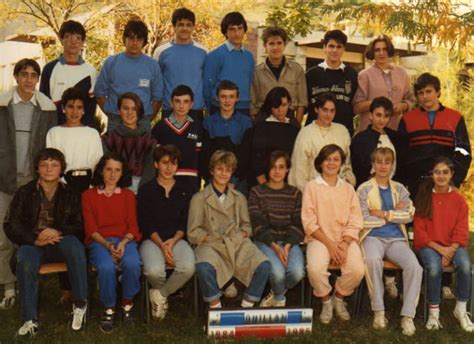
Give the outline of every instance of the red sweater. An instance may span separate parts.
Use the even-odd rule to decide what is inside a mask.
[[[134,240],[138,242],[141,238],[137,222],[136,209],[136,200],[133,192],[125,188],[121,188],[119,193],[115,193],[109,197],[104,194],[99,194],[97,188],[93,188],[86,191],[82,195],[82,208],[84,220],[85,240],[85,244],[90,244],[93,240],[91,235],[96,232],[100,233],[104,237],[116,237],[123,238],[126,234],[130,233],[134,235]]]
[[[427,245],[431,240],[441,245],[446,246],[456,243],[463,247],[467,245],[469,232],[468,219],[468,206],[463,196],[459,193],[455,191],[444,193],[432,193],[432,219],[429,219],[415,215],[414,220],[414,242],[415,250],[419,250]]]

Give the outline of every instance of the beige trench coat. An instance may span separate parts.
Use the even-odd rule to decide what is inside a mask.
[[[244,238],[241,231],[251,236],[251,228],[246,200],[244,196],[230,187],[225,201],[222,205],[213,190],[212,185],[208,185],[205,189],[195,195],[192,199],[189,212],[187,234],[188,240],[197,246],[195,250],[196,258],[196,263],[205,262],[209,263],[216,269],[217,283],[220,288],[234,276],[246,286],[248,286],[257,267],[266,260],[265,256],[252,242],[249,238]],[[203,241],[207,235],[207,241]]]

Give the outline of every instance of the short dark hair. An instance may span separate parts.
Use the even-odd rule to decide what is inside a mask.
[[[388,113],[391,117],[393,113],[393,105],[392,101],[388,98],[383,96],[379,97],[377,97],[373,99],[371,105],[370,103],[369,111],[372,112],[377,108],[381,107],[384,108],[387,113]]]
[[[195,25],[195,19],[196,21],[195,15],[192,11],[186,8],[178,8],[173,12],[172,17],[172,25],[176,27],[177,22],[180,20],[186,19],[192,22],[193,25]]]
[[[171,95],[171,99],[172,99],[177,96],[189,95],[192,101],[194,100],[194,95],[192,90],[189,86],[183,84],[176,86],[173,90]]]
[[[219,96],[219,93],[223,90],[235,90],[237,91],[237,95],[239,98],[240,92],[238,86],[233,82],[229,80],[222,80],[218,86],[216,90],[216,96]]]
[[[174,145],[170,144],[166,144],[164,145],[160,145],[155,148],[153,152],[153,157],[155,162],[158,163],[163,157],[168,156],[169,156],[171,161],[175,161],[179,162],[181,159],[181,153],[178,147]]]
[[[117,104],[119,111],[121,106],[124,99],[128,99],[132,100],[135,104],[137,113],[138,121],[142,118],[144,113],[143,104],[139,96],[132,92],[127,92],[123,94],[118,98]]]
[[[85,104],[86,98],[84,92],[80,89],[76,87],[72,87],[67,89],[63,92],[61,99],[61,103],[64,108],[70,100],[81,100],[83,104]]]
[[[389,57],[391,57],[395,55],[395,48],[391,40],[387,35],[383,34],[376,37],[369,43],[366,49],[365,56],[366,58],[370,60],[374,60],[375,47],[376,43],[381,42],[385,42],[387,46],[387,53]]]
[[[433,86],[436,91],[439,92],[441,88],[441,86],[439,78],[431,74],[426,72],[417,77],[416,81],[414,83],[414,90],[415,96],[417,95],[418,91],[430,85]]]
[[[28,67],[31,67],[40,77],[41,71],[41,69],[39,65],[34,59],[25,58],[20,60],[15,64],[13,74],[14,76],[18,76],[19,73],[24,70]]]
[[[86,37],[86,31],[83,25],[79,22],[73,20],[69,20],[64,22],[63,22],[60,28],[59,32],[59,36],[62,40],[64,38],[65,34],[69,33],[72,34],[78,34],[80,35],[82,40],[84,41]]]
[[[34,169],[36,173],[38,173],[39,165],[41,161],[44,161],[49,159],[59,161],[61,166],[61,174],[65,174],[64,173],[67,167],[65,158],[63,153],[57,149],[53,148],[44,148],[37,153],[34,158]]]
[[[335,29],[336,30],[331,30],[326,32],[324,35],[323,40],[322,38],[323,45],[327,45],[331,39],[345,46],[347,42],[347,35],[343,32],[341,30]]]
[[[239,12],[231,12],[226,14],[222,20],[221,25],[221,32],[227,39],[227,31],[229,26],[234,25],[243,25],[244,30],[246,33],[248,26],[247,28],[247,23],[243,15]]]
[[[341,168],[344,163],[346,159],[346,155],[343,150],[342,148],[335,144],[330,144],[323,147],[314,161],[314,166],[317,171],[321,174],[322,174],[322,163],[332,154],[338,151],[341,157]]]
[[[322,107],[329,101],[336,105],[337,100],[335,95],[331,92],[324,92],[317,96],[314,106],[316,108],[320,108]]]
[[[124,43],[125,43],[126,38],[130,38],[134,37],[145,40],[144,41],[144,46],[146,46],[148,42],[148,29],[146,25],[143,21],[134,19],[135,20],[132,20],[128,21],[125,27],[122,38]]]
[[[282,150],[274,150],[276,151],[272,151],[268,157],[267,161],[266,172],[266,176],[268,180],[268,178],[270,170],[274,167],[275,164],[278,159],[282,158],[285,160],[286,166],[289,170],[291,167],[291,161],[290,157],[288,153]]]
[[[278,86],[273,88],[268,92],[262,105],[257,116],[256,122],[264,122],[268,117],[272,115],[272,108],[276,108],[280,107],[283,98],[287,98],[287,101],[291,103],[292,99],[290,93],[285,87]],[[285,116],[289,119],[290,123],[298,127],[301,127],[294,116],[293,112],[290,108]]]
[[[270,37],[281,37],[284,42],[287,43],[287,35],[286,31],[282,28],[278,27],[268,27],[263,31],[262,36],[263,43],[266,44]]]
[[[124,158],[115,152],[106,152],[101,158],[95,167],[91,183],[93,186],[97,186],[99,188],[104,188],[105,184],[103,178],[103,171],[108,160],[114,160],[120,162],[122,165],[122,175],[120,179],[117,184],[117,186],[122,187],[126,187],[131,185],[131,178],[127,164]]]

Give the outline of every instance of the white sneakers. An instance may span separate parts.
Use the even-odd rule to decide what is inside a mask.
[[[374,311],[374,317],[373,324],[373,328],[377,330],[381,330],[385,329],[388,323],[388,321],[385,316],[385,312],[383,311]]]
[[[38,333],[38,323],[31,320],[28,321],[24,322],[24,323],[20,328],[18,332],[18,335],[23,336],[29,335],[32,336]]]
[[[270,292],[260,303],[260,307],[285,307],[286,305],[286,299],[279,301],[276,300],[274,295],[272,291],[270,291]]]
[[[85,317],[87,310],[87,303],[83,308],[77,307],[73,304],[73,315],[72,322],[71,326],[73,330],[77,331],[81,329],[83,324],[86,322],[86,315]]]
[[[149,292],[150,299],[152,310],[152,316],[157,319],[160,320],[164,319],[167,311],[168,309],[168,302],[167,297],[162,296],[162,295],[158,289],[150,289]]]
[[[413,320],[413,318],[404,316],[403,318],[402,316],[401,322],[402,334],[407,336],[411,336],[415,334],[416,330]]]
[[[398,290],[395,277],[393,276],[389,277],[385,277],[385,289],[390,298],[394,298],[393,299],[397,298],[398,294]]]
[[[453,313],[454,317],[459,321],[462,329],[467,332],[474,332],[474,325],[471,320],[470,316],[471,316],[469,312],[463,311],[458,310],[456,307]]]
[[[330,323],[333,317],[333,313],[341,320],[347,321],[351,318],[349,313],[346,307],[348,305],[342,300],[340,300],[334,295],[326,302],[323,301],[322,306],[322,310],[320,315],[320,319],[321,323],[326,324]]]

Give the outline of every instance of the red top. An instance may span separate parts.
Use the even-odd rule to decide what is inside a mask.
[[[84,220],[85,243],[90,244],[93,240],[91,235],[96,232],[100,233],[104,237],[116,237],[123,238],[126,234],[130,233],[134,235],[134,240],[138,242],[141,238],[137,222],[136,209],[136,200],[133,192],[125,188],[117,189],[110,197],[96,188],[93,188],[86,191],[82,194],[82,208]]]
[[[441,245],[446,246],[456,243],[463,247],[467,246],[469,233],[468,218],[468,206],[463,196],[459,193],[454,191],[443,193],[432,192],[432,219],[423,218],[417,215],[414,218],[414,242],[415,250],[419,250],[427,245],[431,240]]]

